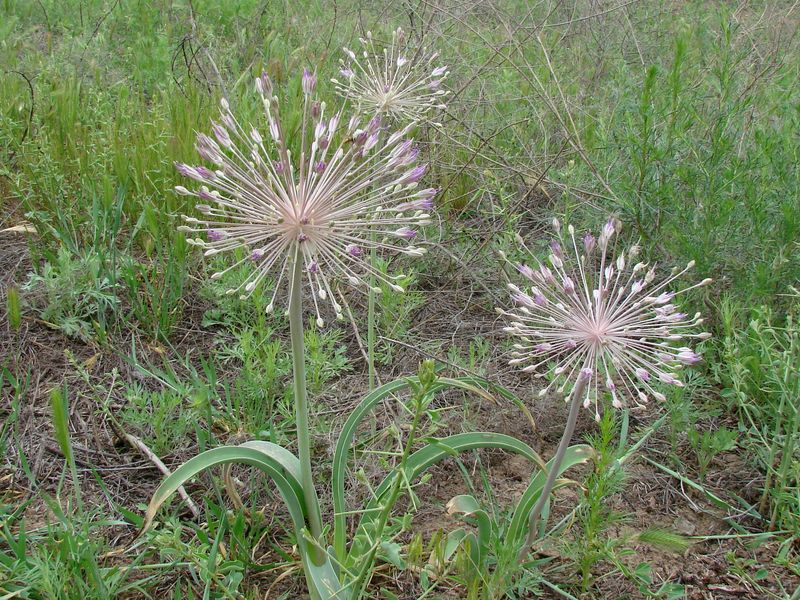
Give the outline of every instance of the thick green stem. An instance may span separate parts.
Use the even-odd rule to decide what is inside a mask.
[[[589,380],[581,374],[578,379],[573,389],[570,404],[570,410],[565,429],[555,454],[551,461],[548,475],[540,496],[529,516],[528,523],[528,534],[524,544],[519,553],[519,560],[523,562],[529,549],[536,539],[538,530],[537,523],[557,479],[561,465],[574,432],[580,407],[582,403],[582,398]]]
[[[312,552],[312,559],[318,564],[322,563],[324,558],[322,549],[324,545],[321,538],[322,530],[319,503],[314,485],[311,466],[310,436],[306,387],[304,333],[302,309],[302,288],[303,266],[298,251],[294,258],[293,272],[290,284],[289,318],[293,366],[293,378],[298,449],[301,471],[301,481],[311,535],[317,541]]]

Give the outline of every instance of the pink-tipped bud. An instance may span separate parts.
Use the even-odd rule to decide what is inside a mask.
[[[570,277],[564,277],[563,282],[563,286],[564,292],[568,295],[573,295],[575,292],[575,288],[574,283]]]
[[[361,258],[364,256],[364,252],[362,248],[354,244],[350,244],[345,247],[347,253],[354,258]]]
[[[302,78],[302,89],[304,94],[307,95],[313,94],[316,88],[317,80],[316,75],[312,73],[308,68],[304,68]]]
[[[528,279],[532,281],[534,280],[534,274],[533,270],[530,266],[523,264],[518,264],[516,268],[520,273]]]
[[[407,239],[412,239],[418,235],[416,231],[407,227],[402,227],[393,232],[398,236]]]
[[[596,244],[596,240],[594,236],[588,231],[583,238],[583,243],[585,251],[588,255],[592,252]]]

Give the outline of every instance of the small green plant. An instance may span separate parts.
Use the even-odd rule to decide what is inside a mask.
[[[338,329],[332,329],[320,330],[312,319],[304,334],[304,342],[306,349],[306,354],[308,373],[308,386],[310,394],[319,394],[331,379],[349,370],[349,364],[346,354],[347,347],[342,344],[342,332]]]
[[[486,338],[478,336],[474,339],[469,341],[466,351],[462,353],[461,349],[456,346],[451,346],[447,353],[448,362],[464,369],[468,372],[482,376],[486,376],[487,366],[491,357],[492,348],[490,343]]]
[[[199,417],[198,407],[191,404],[181,390],[166,388],[159,391],[148,390],[140,385],[134,385],[128,389],[125,395],[126,403],[120,415],[123,422],[141,432],[141,437],[154,452],[160,456],[172,453],[186,443],[189,434],[194,431]]]
[[[577,513],[577,519],[581,529],[579,539],[572,545],[580,571],[581,588],[582,594],[588,591],[593,582],[593,568],[599,561],[607,560],[613,551],[604,535],[608,529],[624,520],[623,515],[612,510],[609,506],[607,500],[610,496],[619,491],[623,485],[625,474],[617,463],[621,450],[614,442],[620,433],[615,412],[605,410],[598,425],[598,433],[589,437],[588,442],[594,448],[596,455],[591,474],[587,477],[584,484],[586,491]]]
[[[88,341],[104,334],[116,316],[120,305],[117,285],[108,277],[105,266],[98,255],[90,252],[75,256],[63,247],[58,252],[55,264],[45,263],[40,274],[32,273],[24,287],[27,291],[42,290],[44,305],[41,310],[41,318],[61,330],[68,336]]]
[[[719,429],[702,431],[692,429],[687,432],[687,438],[696,455],[698,463],[700,478],[704,478],[713,459],[721,453],[733,450],[736,446],[736,442],[739,436],[739,432],[725,427],[720,427]]]

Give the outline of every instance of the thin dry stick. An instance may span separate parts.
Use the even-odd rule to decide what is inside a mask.
[[[114,416],[109,412],[110,422],[117,436],[153,463],[164,476],[169,478],[171,471],[155,453],[138,437],[126,432]],[[183,486],[180,486],[177,491],[195,518],[201,517],[201,511],[188,494]]]

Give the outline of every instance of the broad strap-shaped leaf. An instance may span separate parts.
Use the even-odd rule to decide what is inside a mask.
[[[292,520],[311,597],[315,600],[347,600],[347,594],[342,588],[330,559],[327,555],[320,566],[312,561],[312,548],[306,538],[306,519],[304,497],[299,477],[300,467],[298,459],[288,450],[270,442],[260,441],[251,441],[238,446],[226,446],[207,450],[183,464],[162,482],[155,492],[148,506],[140,534],[144,534],[151,526],[159,508],[179,487],[204,470],[218,466],[242,464],[258,468],[273,480],[289,511]]]
[[[334,548],[336,556],[341,560],[346,556],[347,510],[345,495],[345,485],[348,454],[351,450],[356,431],[360,423],[378,403],[407,388],[412,384],[419,384],[419,378],[415,376],[390,382],[374,390],[362,399],[351,413],[344,425],[338,439],[334,454],[332,472],[332,490],[334,509]],[[440,377],[429,393],[433,394],[450,387],[474,393],[492,402],[497,401],[485,390],[489,389],[520,407],[528,414],[520,400],[512,393],[503,387],[489,382],[479,377],[470,377],[450,378]],[[536,458],[531,458],[538,464],[544,464],[540,457],[530,450]]]
[[[404,476],[409,486],[427,469],[448,457],[455,456],[463,452],[483,448],[497,448],[523,456],[535,463],[541,462],[540,457],[528,444],[508,435],[488,432],[472,432],[452,435],[429,443],[409,456],[407,462]],[[395,470],[390,473],[374,491],[375,496],[366,506],[355,534],[354,539],[370,528],[379,511],[375,510],[400,473]],[[358,557],[348,557],[346,564],[356,561]]]
[[[540,471],[535,475],[518,502],[506,535],[509,543],[514,543],[524,535],[528,526],[528,516],[536,503],[543,488],[549,471]],[[576,445],[568,448],[559,469],[559,476],[570,468],[579,464],[585,463],[595,458],[596,453],[589,445]],[[557,480],[554,489],[576,483],[569,480]],[[552,465],[552,459],[547,465],[548,470]],[[544,510],[543,517],[548,513]]]

